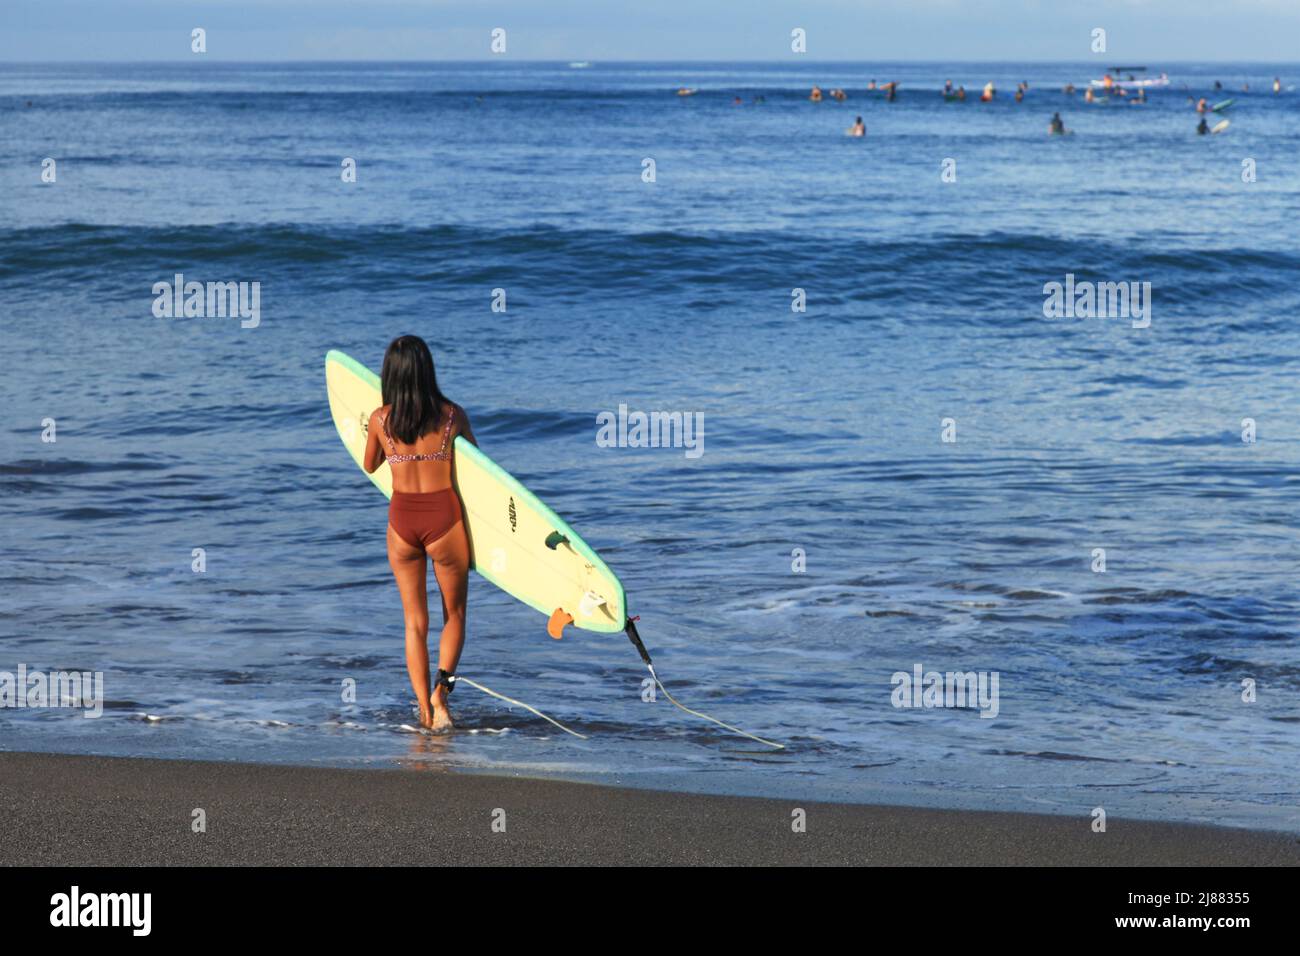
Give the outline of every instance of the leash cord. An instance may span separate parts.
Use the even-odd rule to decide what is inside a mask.
[[[775,749],[785,749],[785,745],[757,736],[712,716],[683,705],[671,694],[660,679],[635,627],[635,617],[627,621],[626,632],[642,658],[656,686],[673,705],[688,714],[711,722],[729,731]],[[509,704],[516,705],[540,717],[566,733],[584,740],[588,737],[571,729],[526,703],[499,693],[464,676],[457,675],[449,677],[451,681],[465,683],[474,688]]]
[[[712,722],[730,731],[776,749],[785,749],[785,745],[768,740],[735,727],[707,714],[691,709],[678,702],[664,686],[656,673],[653,664],[647,664],[648,669],[656,684],[666,697],[677,707],[687,713]]]
[[[567,727],[533,707],[525,703],[494,691],[474,681],[459,675],[455,675],[449,679],[455,682],[463,682],[489,695],[509,703],[523,708],[549,722],[563,731],[580,739],[589,739],[588,737]]]

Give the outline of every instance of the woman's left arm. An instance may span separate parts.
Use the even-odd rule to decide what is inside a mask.
[[[381,409],[376,409],[370,417],[367,427],[367,442],[363,459],[364,470],[368,473],[373,473],[386,459],[381,437],[383,428]]]

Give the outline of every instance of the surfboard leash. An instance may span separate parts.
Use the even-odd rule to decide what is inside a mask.
[[[567,733],[584,740],[590,738],[569,728],[533,707],[525,703],[494,691],[461,675],[450,675],[447,680],[457,683],[462,682],[489,695],[525,709],[547,721]]]
[[[625,626],[625,632],[646,666],[656,686],[673,705],[691,715],[711,722],[729,731],[775,749],[785,749],[785,745],[757,736],[705,713],[689,708],[678,701],[664,685],[657,673],[651,657],[638,633],[635,623],[636,618],[627,618]],[[566,733],[583,740],[591,738],[573,730],[528,704],[495,691],[462,675],[447,675],[448,682],[464,683],[488,695],[524,709],[545,720]]]
[[[785,745],[759,737],[704,713],[689,708],[677,701],[663,684],[656,672],[652,659],[639,635],[635,623],[637,618],[626,618],[625,632],[647,667],[652,678],[657,686],[669,700],[673,704],[686,713],[712,722],[730,731],[776,749],[785,749]]]

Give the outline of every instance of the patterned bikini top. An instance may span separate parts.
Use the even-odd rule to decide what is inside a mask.
[[[393,439],[388,427],[387,416],[381,416],[386,439],[393,454],[386,456],[387,462],[391,465],[397,463],[421,461],[446,461],[451,459],[451,452],[448,446],[450,433],[455,417],[455,407],[450,405],[447,424],[444,429],[442,442],[438,452],[431,454],[409,455],[397,454]]]

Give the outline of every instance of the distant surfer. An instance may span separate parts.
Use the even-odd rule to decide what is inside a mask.
[[[1090,85],[1085,91],[1085,102],[1090,104],[1096,102],[1096,98],[1093,89]]]
[[[1063,87],[1062,92],[1068,95],[1073,95],[1076,91],[1076,86],[1072,83],[1068,83]]]
[[[372,475],[386,460],[391,468],[393,492],[388,510],[387,553],[402,602],[405,622],[405,654],[408,674],[417,699],[421,726],[436,731],[453,727],[447,701],[465,640],[466,601],[470,551],[460,499],[453,485],[454,443],[457,435],[476,445],[466,411],[445,397],[438,387],[432,356],[424,340],[407,334],[393,340],[384,356],[381,380],[384,405],[369,416],[363,468]],[[431,558],[440,593],[444,624],[441,631],[437,673],[431,686],[428,642],[427,566]]]
[[[1208,103],[1206,98],[1202,97],[1196,103],[1196,111],[1199,113],[1204,113],[1208,111]]]
[[[898,83],[897,81],[892,81],[882,86],[886,93],[886,100],[890,102],[895,101],[897,93]]]
[[[1050,135],[1063,135],[1067,132],[1059,112],[1055,112],[1050,122],[1049,131]]]
[[[862,116],[857,116],[854,125],[847,130],[847,135],[854,137],[861,137],[865,136],[865,126]]]
[[[1018,88],[1014,96],[1015,102],[1020,103],[1023,101],[1024,97],[1024,90],[1019,88]]]
[[[996,97],[996,89],[993,82],[991,81],[986,83],[980,97],[981,102],[990,102]]]
[[[867,91],[874,91],[878,88],[876,82],[873,78],[869,83],[867,87]]]
[[[953,91],[953,82],[949,79],[945,81],[943,91],[945,95],[951,94]]]
[[[1202,135],[1207,134],[1210,130],[1206,117],[1202,116],[1197,127],[1196,131],[1198,135]]]
[[[820,87],[815,85],[811,90],[809,98],[811,102],[821,102],[823,97]]]
[[[963,85],[959,85],[956,94],[957,100],[962,101],[966,100],[966,92]]]
[[[1275,95],[1280,94],[1281,90],[1281,85],[1279,77],[1275,77],[1272,86],[1272,90]]]
[[[847,98],[846,93],[841,89],[832,89],[830,96],[838,102],[844,102]]]

